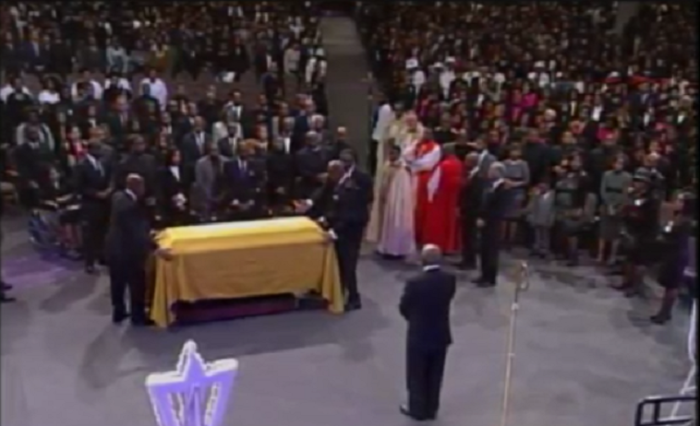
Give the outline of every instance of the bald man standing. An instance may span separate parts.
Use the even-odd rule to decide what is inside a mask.
[[[326,229],[333,240],[338,260],[338,264],[341,281],[346,294],[345,311],[361,309],[361,298],[357,281],[357,268],[363,235],[369,219],[369,213],[373,199],[373,186],[371,178],[365,173],[356,169],[354,154],[350,151],[346,150],[341,153],[341,160],[331,160],[328,165],[327,179],[322,188],[311,201],[312,208],[307,212],[314,218]]]
[[[407,281],[399,306],[400,313],[408,322],[406,367],[408,396],[408,403],[399,407],[402,414],[419,421],[436,419],[447,351],[452,341],[450,321],[450,311],[456,288],[456,276],[441,269],[442,257],[440,249],[434,245],[425,245],[421,252],[423,271]]]
[[[150,234],[151,230],[148,211],[143,201],[145,190],[145,184],[143,178],[136,174],[130,174],[126,177],[125,189],[115,192],[112,197],[110,221],[107,237],[107,258],[110,274],[110,291],[113,310],[112,317],[113,323],[120,323],[130,316],[132,324],[136,326],[150,325],[151,321],[146,316],[145,296],[146,290],[146,262],[154,247]],[[126,311],[125,296],[127,288],[129,295],[130,314]]]

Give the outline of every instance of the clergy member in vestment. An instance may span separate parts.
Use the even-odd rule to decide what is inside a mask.
[[[416,241],[419,246],[425,244],[426,230],[424,225],[427,221],[429,198],[429,182],[433,173],[441,159],[441,148],[432,138],[432,133],[429,129],[424,129],[422,138],[413,144],[404,151],[404,156],[407,160],[413,175],[415,190],[415,233]]]
[[[395,114],[391,104],[384,95],[380,94],[378,104],[373,117],[373,128],[371,138],[369,161],[370,172],[376,177],[376,171],[383,167],[386,149],[383,145],[386,140],[387,130],[395,118]]]
[[[415,249],[414,220],[414,190],[411,175],[405,163],[401,158],[401,149],[397,146],[392,146],[388,155],[388,159],[382,167],[381,175],[383,180],[380,185],[376,212],[378,216],[376,221],[379,225],[379,238],[377,249],[379,254],[388,258],[400,258],[405,257],[413,253]]]
[[[422,217],[424,222],[416,223],[416,227],[422,230],[422,244],[433,244],[439,247],[445,253],[457,253],[460,245],[459,237],[459,230],[458,209],[460,194],[460,189],[463,171],[463,164],[454,154],[454,145],[445,145],[442,150],[442,159],[431,175],[427,185],[428,194],[425,213]]]
[[[405,163],[407,164],[414,159],[414,154],[411,148],[417,144],[423,136],[424,129],[422,125],[419,121],[415,113],[411,111],[396,119],[389,127],[387,131],[389,138],[383,141],[381,147],[388,156],[387,152],[392,145],[397,145],[402,152],[401,156]],[[381,226],[378,208],[379,203],[375,203],[373,206],[372,216],[367,230],[366,239],[371,242],[378,242],[380,237],[379,233]],[[381,184],[383,180],[382,176],[383,166],[376,169],[375,178],[375,198],[378,199]],[[413,197],[415,200],[415,193]]]

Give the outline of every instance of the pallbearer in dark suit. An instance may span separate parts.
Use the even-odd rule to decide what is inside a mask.
[[[95,263],[101,257],[105,233],[109,219],[109,202],[112,191],[112,169],[109,162],[103,160],[102,156],[104,151],[100,142],[93,140],[88,144],[88,153],[77,165],[74,173],[76,189],[80,197],[82,209],[83,239],[83,246],[86,272],[91,273],[96,272]]]
[[[266,176],[265,163],[254,157],[255,147],[249,140],[238,145],[238,156],[225,163],[224,176],[228,202],[232,220],[253,220],[262,218],[265,214],[266,186]]]
[[[346,293],[346,311],[361,309],[361,300],[358,288],[356,271],[364,232],[369,219],[369,214],[373,197],[373,186],[371,178],[365,173],[355,168],[353,152],[345,151],[341,155],[341,161],[331,161],[328,166],[328,179],[323,187],[309,203],[311,207],[309,211],[310,216],[314,218],[328,231],[329,235],[334,241],[342,283]]]
[[[478,214],[482,199],[482,193],[484,181],[479,175],[479,168],[477,167],[479,156],[477,153],[470,153],[465,158],[465,175],[463,179],[460,195],[460,218],[461,240],[461,259],[458,268],[466,270],[476,268],[478,247],[477,246],[477,228],[476,223],[478,218]]]
[[[407,281],[399,306],[400,314],[408,321],[406,370],[407,374],[408,403],[399,407],[402,413],[416,420],[434,420],[438,411],[440,394],[448,346],[452,343],[451,327],[449,322],[451,305],[456,289],[456,276],[441,269],[441,253],[439,247],[427,244],[420,253],[424,271]]]
[[[126,179],[125,189],[115,192],[112,197],[111,214],[107,239],[107,256],[110,269],[110,291],[113,310],[112,317],[114,323],[119,323],[128,317],[125,301],[125,292],[128,287],[130,301],[129,305],[132,324],[137,326],[148,325],[152,322],[147,318],[145,302],[146,282],[146,262],[155,247],[152,241],[150,233],[150,222],[146,208],[142,201],[145,189],[144,181],[139,175],[131,174]]]
[[[495,287],[498,274],[500,243],[500,236],[499,232],[507,205],[507,181],[503,178],[505,169],[502,163],[497,162],[490,165],[487,175],[488,183],[484,185],[483,194],[476,223],[480,233],[479,252],[481,275],[474,282],[480,287]]]

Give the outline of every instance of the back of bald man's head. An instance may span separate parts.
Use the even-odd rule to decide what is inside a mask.
[[[466,155],[465,160],[466,164],[473,166],[475,166],[478,162],[479,158],[479,154],[473,152]]]
[[[143,179],[139,174],[132,173],[127,175],[126,180],[126,184],[127,188],[132,188],[143,184],[144,180]]]
[[[334,170],[342,170],[345,168],[344,167],[343,163],[339,160],[333,160],[328,163],[328,169],[329,171]]]
[[[422,247],[421,252],[421,261],[424,266],[433,265],[439,265],[442,260],[442,254],[441,250],[437,245],[431,244],[427,244]]]

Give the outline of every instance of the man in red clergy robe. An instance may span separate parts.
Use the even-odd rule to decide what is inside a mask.
[[[416,190],[415,197],[415,232],[416,242],[419,247],[425,244],[424,232],[428,207],[428,184],[433,173],[441,159],[441,152],[440,145],[435,142],[432,138],[432,133],[425,128],[423,136],[419,141],[407,149],[406,159],[413,176]]]
[[[421,227],[423,231],[424,244],[435,244],[445,253],[457,253],[460,249],[460,243],[459,217],[458,212],[461,186],[463,175],[463,164],[455,154],[453,147],[448,145],[443,147],[441,160],[430,177],[428,184],[428,200],[424,222]]]

